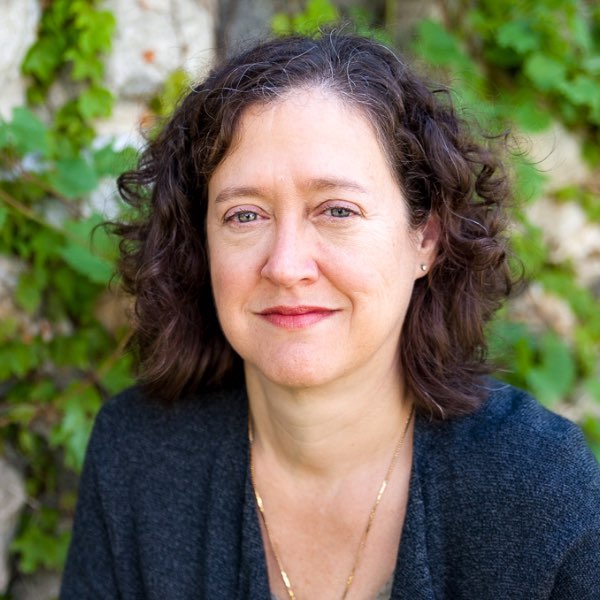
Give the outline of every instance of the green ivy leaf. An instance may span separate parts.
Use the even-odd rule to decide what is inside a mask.
[[[127,170],[133,168],[138,158],[138,154],[137,150],[131,147],[127,147],[122,150],[116,151],[112,144],[108,144],[94,151],[92,155],[93,164],[98,177],[114,177]]]
[[[582,62],[582,68],[591,74],[600,74],[600,55],[593,55],[585,58]]]
[[[92,191],[98,185],[98,180],[95,172],[90,164],[83,158],[65,158],[57,160],[55,164],[55,171],[50,177],[50,181],[58,193],[68,198],[78,198]]]
[[[25,527],[11,543],[10,548],[12,552],[19,555],[19,568],[23,573],[30,574],[35,572],[41,568],[52,569],[60,569],[64,563],[70,540],[70,533],[63,531],[58,531],[58,515],[55,510],[45,508],[28,520]]]
[[[319,29],[324,26],[336,22],[340,16],[337,7],[329,0],[307,0],[304,11],[291,15],[284,13],[276,13],[271,20],[271,29],[277,35],[285,35],[291,33],[298,33],[307,35],[311,35],[319,33]]]
[[[83,54],[88,54],[102,52],[107,52],[111,49],[112,43],[112,38],[116,23],[115,17],[110,12],[104,11],[98,12],[89,10],[87,11],[80,11],[77,15],[75,23],[81,31],[79,38],[79,48]]]
[[[600,341],[600,311],[598,311],[598,300],[590,290],[574,285],[573,278],[573,273],[568,269],[563,267],[563,269],[547,269],[538,275],[538,279],[547,291],[554,293],[567,300],[573,310],[580,320],[585,323],[585,327],[591,335]]]
[[[516,156],[513,162],[513,167],[516,173],[515,190],[519,201],[529,203],[539,198],[542,194],[548,178],[538,167],[523,156]]]
[[[522,336],[515,341],[514,348],[514,365],[517,372],[524,380],[526,375],[532,368],[534,361],[534,348],[530,336]]]
[[[507,118],[514,122],[519,128],[526,132],[538,132],[546,130],[552,123],[551,115],[547,106],[544,106],[536,92],[529,87],[515,90],[509,90],[503,94],[500,101],[501,107],[500,107],[505,119]]]
[[[104,71],[104,64],[98,57],[93,54],[81,54],[76,49],[72,48],[65,53],[65,58],[72,62],[72,67],[71,76],[74,81],[84,81],[87,79],[95,83],[101,82]]]
[[[600,340],[583,325],[575,328],[574,337],[575,347],[577,354],[578,361],[582,374],[587,375],[596,373],[597,365],[600,347]]]
[[[11,424],[16,425],[28,426],[37,413],[37,407],[35,404],[25,403],[20,403],[9,407],[5,414],[5,415]]]
[[[591,395],[598,404],[600,404],[600,378],[594,377],[586,381],[585,387],[586,391]],[[598,421],[598,429],[600,435],[600,422]],[[599,442],[600,440],[600,436],[599,434]]]
[[[32,254],[31,260],[32,260],[35,268],[42,271],[47,275],[50,270],[46,263],[56,256],[56,251],[63,243],[63,235],[56,231],[48,228],[39,227],[32,238],[30,243],[30,247]]]
[[[0,204],[0,229],[3,227],[6,221],[8,215],[8,211],[4,206]]]
[[[44,156],[48,156],[50,151],[50,139],[48,130],[46,126],[39,118],[26,108],[22,107],[13,108],[12,121],[9,128],[11,140],[18,151],[23,154],[38,152]]]
[[[171,115],[182,96],[189,88],[190,82],[190,77],[183,69],[176,69],[165,79],[161,93],[151,100],[150,105],[153,111],[158,115],[162,117],[167,117]]]
[[[95,284],[106,285],[112,276],[114,269],[115,244],[102,227],[96,228],[102,221],[102,217],[98,215],[93,215],[89,218],[81,221],[67,221],[64,225],[66,231],[72,235],[64,247],[60,249],[59,254],[71,268],[88,279]]]
[[[548,332],[541,340],[540,351],[540,363],[526,374],[527,381],[540,401],[545,404],[551,406],[568,395],[574,384],[576,377],[576,368],[574,358],[567,344],[555,335]]]
[[[496,35],[497,42],[501,47],[514,49],[518,54],[523,55],[538,48],[540,44],[540,39],[538,33],[532,30],[530,22],[521,18],[520,20],[509,20],[499,26]]]
[[[577,46],[584,52],[589,53],[593,50],[593,38],[589,24],[588,26],[589,20],[584,18],[582,14],[575,14],[572,19],[571,24],[572,37]]]
[[[36,269],[31,269],[23,273],[19,278],[15,292],[15,299],[19,306],[27,312],[31,314],[37,311],[41,302],[44,289],[47,283],[48,274],[46,270],[41,267]]]
[[[118,359],[104,375],[101,380],[102,385],[111,396],[134,384],[134,379],[132,376],[132,357],[129,355],[124,355]]]
[[[8,146],[9,146],[11,137],[10,127],[8,123],[4,122],[0,117],[0,151]]]
[[[477,70],[474,64],[461,47],[457,38],[446,30],[440,23],[432,20],[424,20],[418,24],[415,46],[417,53],[433,65],[453,68],[462,73],[473,73]]]
[[[58,68],[62,62],[62,56],[66,45],[57,37],[41,37],[29,50],[26,55],[21,68],[23,73],[35,77],[42,85],[47,86],[54,80]]]
[[[291,18],[286,14],[281,12],[274,15],[271,20],[271,28],[274,34],[280,36],[286,35],[291,32],[292,28],[291,22]]]
[[[600,420],[589,416],[582,422],[582,430],[591,449],[600,464]],[[599,403],[600,401],[600,385],[599,383],[596,390],[592,391]]]
[[[19,328],[17,318],[6,316],[0,319],[0,342],[4,343],[5,342],[12,339],[15,335]]]
[[[39,365],[40,357],[36,343],[13,343],[11,344],[3,344],[0,348],[0,379],[7,379],[13,376],[20,378],[25,376]]]
[[[524,71],[528,78],[542,91],[547,91],[560,90],[565,83],[566,73],[566,68],[564,64],[540,52],[536,52],[529,56],[524,63]]]
[[[562,87],[563,92],[575,105],[585,105],[593,108],[600,105],[600,84],[596,78],[592,78],[584,75],[578,75],[573,81],[565,82]]]
[[[103,285],[108,283],[113,273],[113,265],[100,257],[93,254],[88,250],[82,246],[77,244],[69,244],[60,251],[60,255],[71,268],[91,281],[95,283]]]
[[[102,215],[95,213],[84,219],[78,220],[68,220],[63,223],[64,230],[85,247],[93,247],[95,251],[101,254],[105,259],[110,260],[116,257],[116,244],[112,237],[107,235],[102,225],[105,220]]]
[[[90,87],[78,97],[77,104],[81,115],[86,119],[90,119],[100,117],[106,117],[110,116],[112,105],[114,100],[112,95],[108,90],[98,87]]]
[[[65,464],[79,473],[83,464],[85,452],[93,424],[94,418],[101,405],[101,399],[96,389],[89,386],[82,387],[74,384],[65,393],[60,402],[63,413],[63,418],[52,431],[50,437],[50,443],[55,447],[60,446],[65,449]]]
[[[543,131],[549,128],[552,123],[552,120],[549,111],[542,109],[533,102],[515,103],[513,110],[512,115],[518,126],[527,132],[534,133]]]
[[[304,12],[293,17],[294,30],[300,33],[309,35],[313,33],[318,32],[319,28],[332,23],[338,20],[339,16],[337,8],[328,0],[307,0],[306,6]]]

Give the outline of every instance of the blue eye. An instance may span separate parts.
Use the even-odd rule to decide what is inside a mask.
[[[350,216],[355,213],[349,209],[344,207],[333,207],[328,209],[327,209],[331,216],[337,218],[345,218]]]

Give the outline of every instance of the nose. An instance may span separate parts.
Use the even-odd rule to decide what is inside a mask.
[[[287,223],[276,226],[273,235],[273,239],[268,248],[266,258],[260,275],[277,285],[289,288],[300,283],[309,283],[314,281],[318,278],[319,270],[315,255],[316,246],[315,241],[311,239],[309,228],[304,224]]]

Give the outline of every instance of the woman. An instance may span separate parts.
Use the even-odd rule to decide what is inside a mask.
[[[99,414],[88,451],[61,598],[232,599],[397,599],[600,598],[596,579],[600,568],[600,474],[576,426],[543,409],[524,393],[486,378],[484,325],[510,289],[502,215],[510,191],[496,156],[472,138],[443,91],[431,91],[388,49],[366,38],[333,32],[316,39],[293,37],[264,43],[223,63],[189,93],[162,132],[143,154],[138,169],[120,177],[120,192],[141,214],[139,221],[115,227],[122,238],[121,276],[136,300],[136,340],[140,385],[109,402]]]

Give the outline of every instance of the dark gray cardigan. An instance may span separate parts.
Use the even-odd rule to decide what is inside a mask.
[[[392,598],[406,600],[436,599],[475,600],[600,599],[600,469],[575,425],[545,410],[523,392],[490,381],[491,394],[477,414],[436,425],[419,416],[416,421],[414,459],[407,512],[398,555]],[[151,406],[133,389],[108,402],[98,416],[88,450],[71,545],[60,596],[62,600],[110,599],[137,600],[269,600],[269,589],[261,536],[248,475],[247,402],[244,392],[208,395],[170,409]]]

